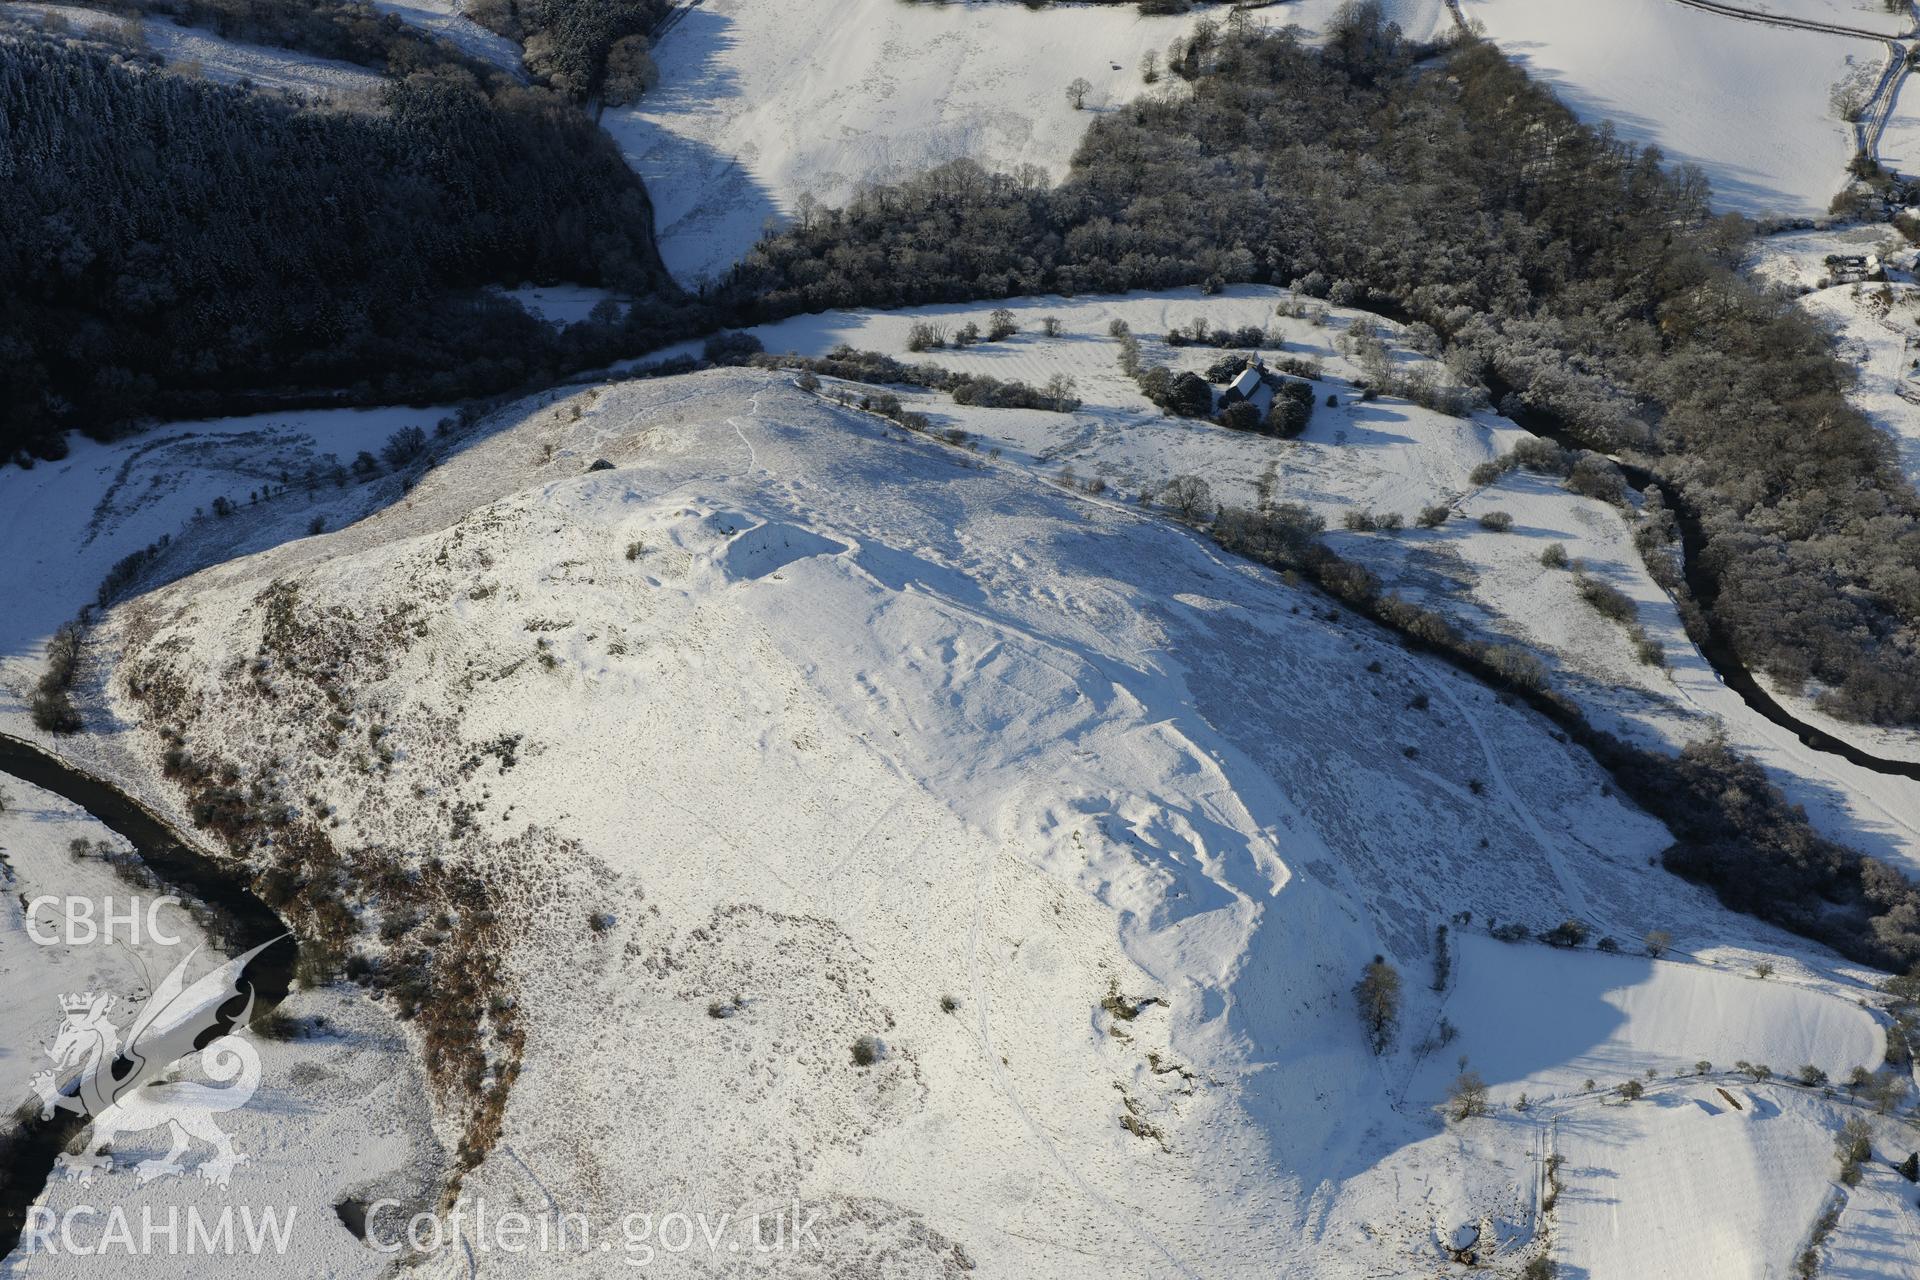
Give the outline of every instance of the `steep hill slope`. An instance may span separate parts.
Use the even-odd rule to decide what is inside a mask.
[[[1600,776],[1531,717],[1357,625],[1315,617],[1316,601],[1151,517],[1081,497],[806,396],[770,375],[720,372],[591,392],[470,446],[377,517],[186,579],[115,613],[120,713],[143,725],[121,767],[155,771],[169,743],[280,814],[240,840],[261,865],[317,833],[360,869],[356,951],[395,974],[421,925],[374,884],[434,883],[470,871],[510,930],[493,930],[499,1005],[458,1061],[513,1084],[496,1142],[457,1080],[442,1080],[449,1139],[491,1143],[467,1190],[505,1200],[532,1190],[598,1211],[763,1208],[798,1195],[833,1222],[822,1266],[836,1274],[878,1248],[928,1274],[964,1255],[994,1272],[1236,1274],[1294,1235],[1313,1187],[1343,1188],[1343,1215],[1373,1219],[1403,1157],[1461,1205],[1481,1194],[1471,1156],[1435,1154],[1423,1097],[1370,1064],[1347,991],[1371,952],[1422,967],[1436,921],[1461,909],[1540,924],[1594,908],[1623,930],[1726,919],[1648,863],[1664,834],[1609,796]],[[471,903],[441,928],[441,953],[461,954]],[[1316,1271],[1356,1275],[1366,1259],[1317,1252]],[[885,1042],[870,1067],[850,1056],[863,1035]],[[1425,1026],[1432,1006],[1410,992],[1409,1026]]]

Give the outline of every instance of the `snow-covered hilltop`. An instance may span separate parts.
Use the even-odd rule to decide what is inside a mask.
[[[1795,944],[1722,911],[1651,864],[1667,837],[1537,717],[1150,511],[1057,486],[1020,465],[915,435],[796,387],[790,373],[724,371],[611,385],[510,411],[370,519],[203,570],[117,610],[102,637],[119,672],[110,694],[135,733],[108,748],[117,770],[181,804],[159,771],[210,767],[285,815],[250,855],[269,866],[289,840],[425,884],[485,884],[498,985],[466,1054],[512,1090],[463,1191],[471,1200],[618,1212],[817,1210],[821,1253],[783,1259],[781,1274],[1239,1275],[1282,1259],[1290,1274],[1357,1276],[1426,1268],[1461,1224],[1485,1224],[1481,1252],[1513,1272],[1579,1211],[1541,1203],[1541,1162],[1562,1127],[1696,1146],[1722,1134],[1674,1128],[1722,1088],[1757,1101],[1726,1161],[1768,1161],[1821,1144],[1823,1117],[1769,1085],[1690,1075],[1697,1056],[1873,1066],[1882,1033]],[[409,905],[349,884],[361,931],[345,950],[398,984],[437,909],[442,952],[461,953],[474,904]],[[1689,945],[1666,960],[1556,956],[1474,938],[1495,920],[1545,926],[1578,914],[1627,939],[1667,928]],[[1368,1052],[1349,989],[1375,951],[1407,975],[1402,1032],[1384,1058]],[[1504,1101],[1532,1091],[1533,1106],[1445,1133],[1435,1115],[1463,1053]],[[1753,1192],[1786,1239],[1829,1175],[1811,1156]],[[375,1158],[345,1163],[306,1192],[322,1204],[394,1175]],[[1597,1275],[1643,1275],[1663,1255],[1616,1243],[1590,1257]],[[1657,1074],[1629,1116],[1579,1077]],[[472,1102],[443,1083],[441,1141],[474,1139]],[[1437,925],[1453,922],[1456,974],[1429,992]],[[1739,973],[1757,946],[1791,969],[1765,988]],[[655,1265],[701,1275],[728,1260],[697,1251]],[[1732,1276],[1765,1242],[1698,1272]]]
[[[1721,206],[1816,214],[1856,147],[1895,157],[1913,14],[1871,0],[1334,0],[1248,4],[300,0],[286,55],[153,16],[17,5],[1,84],[31,144],[2,152],[21,299],[0,310],[0,386],[28,428],[0,467],[0,1276],[1920,1278],[1915,222],[1894,215],[1904,184],[1854,163],[1840,207],[1870,210],[1892,226],[1819,223],[1759,241],[1745,277],[1730,269],[1750,228],[1716,213],[1692,174],[1660,175],[1642,150],[1711,172]],[[165,987],[159,945],[48,944],[33,912],[162,885],[189,898],[157,915],[216,975],[243,931],[286,932],[251,1027],[247,1104],[224,1109],[229,1153],[190,1171],[161,1125],[34,1128],[122,1008]],[[293,1220],[292,1247],[213,1259],[162,1249],[75,1249],[72,1232],[19,1236],[22,1214],[85,1219],[275,1203]],[[156,1060],[179,1082],[212,1072],[211,1053]],[[70,120],[41,108],[41,82],[74,85]]]

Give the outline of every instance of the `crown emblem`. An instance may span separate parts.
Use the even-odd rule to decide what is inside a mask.
[[[59,999],[62,1010],[69,1013],[84,1013],[91,1007],[94,997],[94,993],[89,992],[62,994]]]

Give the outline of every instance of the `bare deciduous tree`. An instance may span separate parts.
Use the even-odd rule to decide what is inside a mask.
[[[1399,974],[1381,955],[1375,955],[1355,987],[1354,991],[1369,1046],[1376,1055],[1384,1052],[1392,1040],[1399,1016],[1401,982]]]
[[[1196,520],[1211,512],[1214,505],[1210,487],[1205,480],[1190,474],[1174,477],[1161,491],[1161,501],[1183,519]]]
[[[1448,1118],[1455,1122],[1462,1122],[1468,1119],[1487,1115],[1490,1111],[1487,1085],[1477,1072],[1463,1069],[1449,1089],[1444,1111]]]

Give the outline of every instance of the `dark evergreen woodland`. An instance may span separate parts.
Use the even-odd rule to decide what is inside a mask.
[[[0,38],[0,378],[0,458],[22,449],[57,451],[65,427],[103,431],[128,420],[232,409],[241,392],[338,389],[381,400],[437,398],[513,387],[566,359],[553,332],[509,302],[476,295],[475,285],[566,279],[643,292],[663,285],[645,192],[605,137],[579,112],[545,91],[501,86],[490,92],[457,67],[416,72],[391,82],[372,105],[316,105],[186,78],[96,47],[45,39]]]

